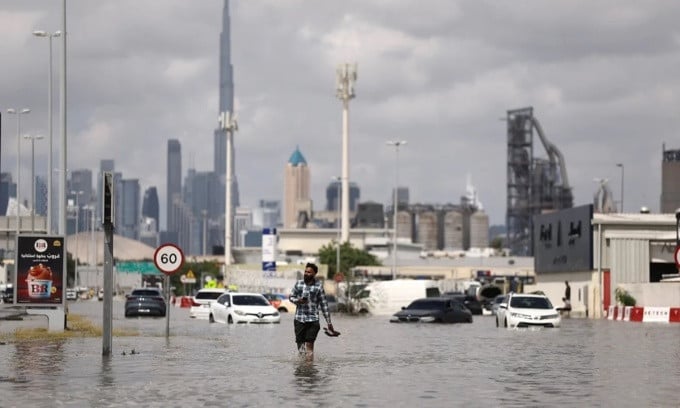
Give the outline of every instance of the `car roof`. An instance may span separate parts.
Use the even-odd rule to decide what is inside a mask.
[[[534,294],[516,293],[511,293],[507,295],[511,297],[520,297],[518,296],[524,297],[541,298],[545,298],[548,296],[538,294]]]
[[[203,288],[198,291],[199,292],[214,292],[219,293],[226,292],[227,289],[225,288]]]

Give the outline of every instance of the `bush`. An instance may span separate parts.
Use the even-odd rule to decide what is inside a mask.
[[[619,287],[615,291],[615,293],[616,301],[624,306],[635,306],[636,304],[636,299],[631,295],[624,289]]]

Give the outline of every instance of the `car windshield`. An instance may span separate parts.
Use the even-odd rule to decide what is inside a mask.
[[[236,305],[259,306],[267,306],[271,304],[266,300],[263,296],[249,295],[233,295],[233,304]]]
[[[159,291],[155,290],[145,289],[141,289],[139,290],[133,290],[131,294],[133,296],[160,296],[160,295]]]
[[[409,310],[424,310],[443,309],[446,303],[444,302],[424,299],[422,300],[417,300],[412,302],[407,308]]]
[[[510,306],[514,308],[533,309],[553,309],[552,305],[548,299],[541,297],[534,297],[512,296],[510,302]]]
[[[214,300],[218,298],[219,296],[223,294],[223,292],[215,292],[209,291],[203,292],[199,291],[194,298],[198,299],[209,300]]]

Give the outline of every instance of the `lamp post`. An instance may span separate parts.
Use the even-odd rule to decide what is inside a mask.
[[[354,84],[357,78],[357,64],[341,64],[337,66],[336,77],[336,97],[341,100],[343,105],[342,121],[343,125],[342,140],[342,206],[341,229],[341,240],[345,242],[349,241],[349,101],[355,97]]]
[[[52,169],[53,151],[53,120],[52,116],[53,112],[53,102],[52,91],[53,87],[52,82],[53,77],[52,66],[52,38],[61,36],[61,31],[57,31],[53,33],[49,33],[45,31],[39,30],[33,32],[33,35],[37,37],[48,38],[49,42],[48,80],[48,141],[49,145],[48,162],[48,169]],[[47,191],[47,233],[52,234],[52,200],[53,178],[52,172],[48,170]]]
[[[218,119],[220,129],[226,132],[226,164],[225,187],[225,240],[224,251],[225,273],[225,278],[227,275],[227,266],[231,264],[232,232],[232,191],[231,193],[233,172],[232,165],[232,143],[233,133],[238,130],[238,126],[235,115],[231,112],[227,111],[221,113]]]
[[[336,274],[340,272],[340,256],[341,234],[341,228],[340,221],[341,217],[340,208],[341,210],[340,201],[340,197],[341,177],[332,177],[335,182],[336,190],[336,210],[337,214],[336,219],[337,237],[336,258]]]
[[[617,163],[616,166],[621,168],[621,183],[620,202],[621,208],[620,212],[623,213],[624,211],[624,167],[623,163]]]
[[[35,233],[35,191],[36,187],[35,174],[35,141],[43,139],[43,135],[24,135],[23,138],[31,141],[31,201],[30,206],[31,210],[31,231]]]
[[[7,110],[7,114],[15,114],[17,119],[17,167],[16,198],[17,202],[16,215],[16,234],[18,235],[20,232],[20,219],[21,197],[20,193],[21,179],[21,168],[20,164],[21,148],[21,115],[30,113],[30,109],[26,108],[20,110],[12,108]]]
[[[71,191],[70,194],[75,195],[76,218],[75,219],[75,240],[76,240],[75,244],[76,250],[75,248],[74,265],[74,272],[77,283],[76,286],[79,286],[80,278],[79,280],[78,269],[79,252],[78,254],[79,247],[78,243],[79,237],[78,238],[79,228],[79,196],[85,192],[81,191]]]
[[[399,147],[404,145],[408,142],[404,141],[389,141],[385,144],[395,147],[395,152],[396,156],[395,161],[395,182],[393,194],[393,242],[392,256],[393,260],[392,277],[393,280],[396,279],[397,265],[397,224],[398,202],[398,174],[399,152]]]

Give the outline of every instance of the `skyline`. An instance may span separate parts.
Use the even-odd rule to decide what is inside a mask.
[[[593,178],[606,178],[616,200],[621,196],[621,177],[625,169],[625,211],[634,212],[644,205],[657,213],[660,199],[662,143],[669,149],[679,148],[678,83],[673,74],[680,61],[676,23],[680,6],[663,2],[553,2],[530,1],[517,6],[487,2],[426,2],[413,11],[408,1],[394,1],[388,10],[382,2],[231,2],[231,58],[239,131],[235,133],[236,168],[242,205],[255,206],[260,199],[283,199],[283,167],[297,145],[310,163],[312,200],[316,211],[325,207],[325,187],[341,172],[341,103],[335,97],[335,65],[357,62],[356,98],[350,103],[350,181],[360,185],[362,200],[390,204],[396,155],[386,140],[409,141],[399,153],[399,184],[410,187],[411,202],[458,203],[469,174],[493,226],[506,223],[506,127],[502,119],[509,110],[531,105],[549,140],[563,152],[576,206],[591,203],[598,185]],[[97,171],[100,159],[112,159],[125,178],[139,178],[142,190],[155,185],[162,203],[166,203],[166,140],[177,139],[182,143],[183,167],[211,171],[219,101],[219,46],[223,1],[147,1],[104,3],[71,0],[67,3],[69,67],[69,168]],[[4,75],[0,79],[2,122],[2,172],[15,173],[15,117],[5,114],[7,108],[30,108],[32,112],[22,117],[22,133],[47,135],[47,41],[32,37],[33,30],[58,31],[61,5],[45,0],[4,2],[0,15]],[[46,140],[36,142],[36,175],[46,176]],[[22,144],[22,175],[30,174],[29,144]],[[53,67],[56,80],[61,49],[55,41]],[[30,197],[29,177],[22,177],[22,198]],[[54,88],[54,125],[57,130],[58,89]],[[161,227],[165,227],[166,207],[161,205]]]

